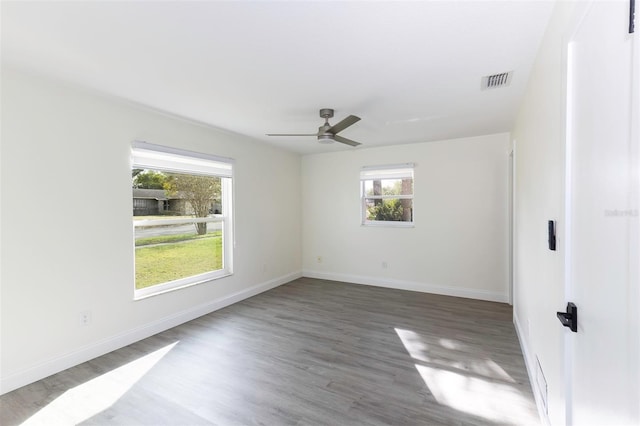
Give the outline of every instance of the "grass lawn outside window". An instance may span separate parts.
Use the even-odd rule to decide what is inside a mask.
[[[193,276],[222,268],[223,263],[222,240],[222,231],[215,231],[202,236],[189,234],[144,238],[136,241],[135,257],[136,267],[136,289],[141,289],[154,285],[179,279],[186,276]]]

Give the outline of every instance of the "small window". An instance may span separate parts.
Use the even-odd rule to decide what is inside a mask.
[[[361,187],[361,209],[362,225],[413,226],[413,164],[403,164],[395,165],[364,167],[360,173]]]
[[[230,275],[232,271],[232,177],[233,171],[232,160],[209,155],[154,145],[143,142],[134,142],[132,149],[132,170],[133,224],[135,247],[135,286],[134,295],[137,299]]]

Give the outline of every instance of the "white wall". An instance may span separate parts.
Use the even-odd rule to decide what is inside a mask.
[[[564,208],[564,109],[565,74],[562,51],[564,32],[573,18],[575,4],[571,2],[558,2],[537,56],[524,100],[519,111],[512,135],[516,143],[516,217],[514,319],[533,380],[534,393],[538,393],[535,377],[537,357],[547,382],[548,390],[548,420],[553,424],[565,424],[564,368],[563,348],[564,329],[559,324],[554,312],[564,310],[563,228]],[[557,251],[549,251],[547,244],[547,220],[558,220],[557,236]]]
[[[300,157],[243,137],[158,113],[61,84],[2,68],[2,138],[1,177],[2,214],[1,291],[1,391],[4,392],[243,298],[300,276],[301,264]],[[130,187],[130,142],[139,140],[235,158],[235,213],[236,225],[235,274],[230,277],[138,301],[133,300],[134,255],[131,218],[132,206]],[[79,315],[83,310],[92,310],[92,323],[86,327],[80,326]]]
[[[302,161],[303,190],[303,272],[307,276],[506,302],[508,298],[508,133],[469,138],[398,146],[354,150],[305,156]],[[362,166],[403,163],[415,162],[414,199],[415,228],[387,228],[360,226],[359,174]],[[387,262],[388,269],[382,269],[382,262]],[[318,264],[317,256],[322,256],[322,262]]]

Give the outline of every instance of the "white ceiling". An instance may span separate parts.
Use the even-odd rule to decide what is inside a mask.
[[[266,137],[265,133],[314,133],[323,121],[318,115],[319,108],[335,108],[334,124],[351,113],[363,119],[340,134],[363,143],[364,147],[421,142],[510,131],[529,73],[553,6],[553,1],[450,1],[397,2],[268,1],[202,2],[113,2],[2,2],[2,61],[8,65],[47,75],[264,141],[302,154],[355,149],[342,144],[322,145],[313,137]],[[480,91],[481,76],[514,70],[510,87]]]

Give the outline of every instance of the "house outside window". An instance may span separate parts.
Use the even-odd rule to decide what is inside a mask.
[[[135,141],[132,145],[132,187],[133,225],[135,248],[135,279],[134,298],[138,299],[188,286],[207,282],[230,275],[233,271],[232,198],[233,160],[215,156]]]
[[[361,212],[361,220],[363,225],[382,226],[413,226],[414,218],[413,197],[414,167],[412,163],[394,165],[372,166],[363,167],[360,174]]]

